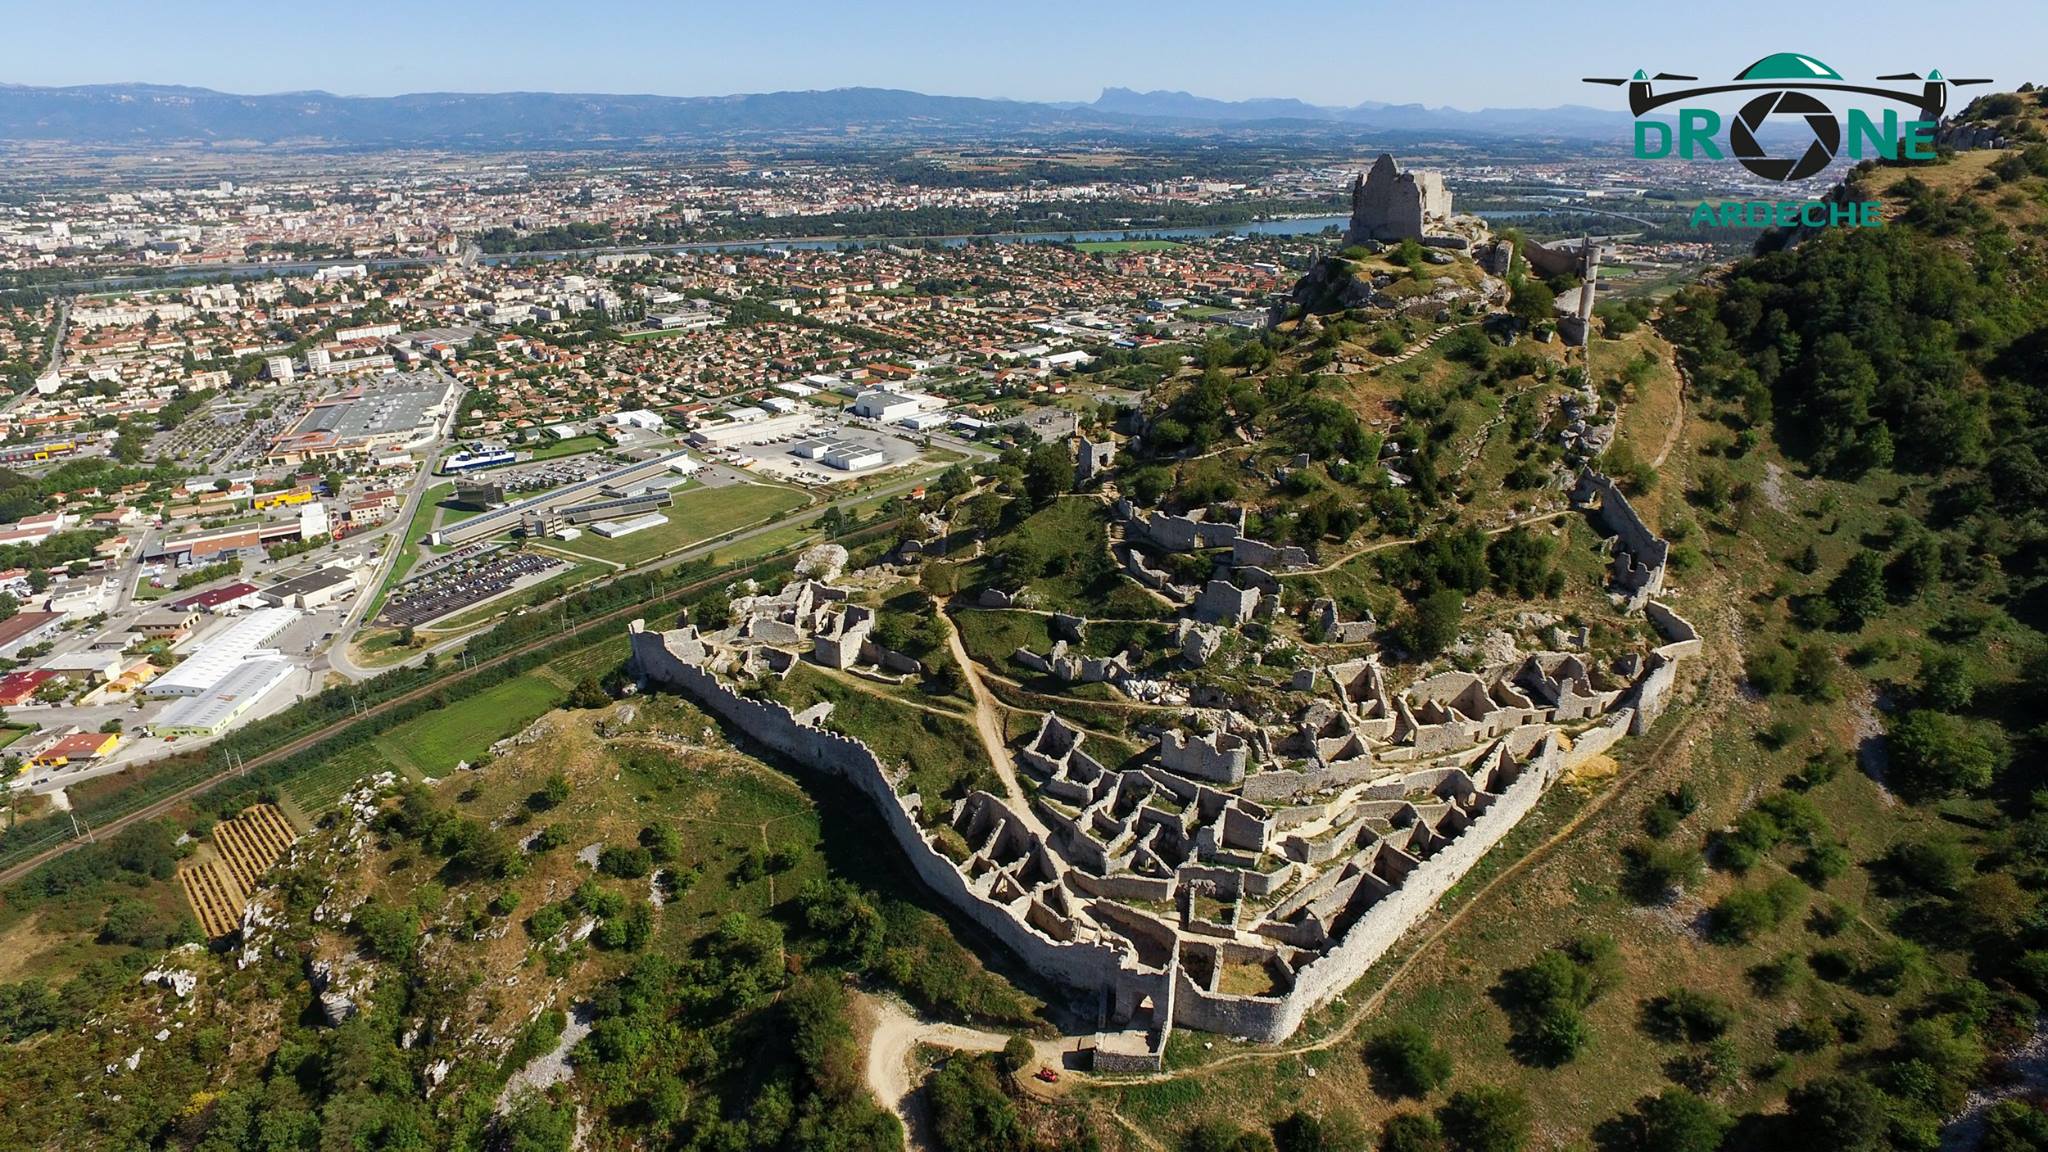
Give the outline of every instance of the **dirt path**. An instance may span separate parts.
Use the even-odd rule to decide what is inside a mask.
[[[1683,430],[1685,418],[1685,397],[1688,381],[1683,368],[1678,367],[1674,356],[1674,366],[1678,381],[1678,390],[1673,418],[1660,449],[1650,464],[1651,469],[1661,468],[1677,445]]]
[[[1341,567],[1360,557],[1394,547],[1419,543],[1422,537],[1406,537],[1378,541],[1355,550],[1342,557],[1314,567],[1288,569],[1280,573],[1281,578],[1324,573]],[[1574,513],[1572,508],[1563,508],[1512,519],[1502,525],[1485,530],[1488,536],[1500,535],[1519,527],[1553,520]]]
[[[1007,1034],[921,1020],[894,999],[864,994],[861,998],[875,1022],[868,1043],[865,1066],[867,1083],[878,1100],[903,1120],[909,1149],[923,1150],[931,1147],[928,1114],[913,1078],[912,1062],[917,1046],[923,1045],[967,1052],[999,1052],[1010,1038]],[[1038,1064],[1060,1067],[1065,1040],[1033,1040]]]
[[[1032,832],[1049,842],[1052,834],[1031,807],[1008,752],[996,703],[981,680],[977,666],[968,656],[958,630],[943,605],[935,604],[933,609],[946,628],[948,646],[952,656],[959,666],[974,702],[974,724],[991,764],[1004,786],[1007,798],[1013,810]]]

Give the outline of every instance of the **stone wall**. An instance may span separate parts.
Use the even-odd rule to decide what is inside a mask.
[[[1634,594],[1641,601],[1662,591],[1669,551],[1669,543],[1654,534],[1609,477],[1589,469],[1581,469],[1573,495],[1574,501],[1583,506],[1597,501],[1594,518],[1604,531],[1616,538],[1613,574],[1614,585]]]
[[[1697,628],[1666,605],[1651,599],[1644,604],[1645,616],[1667,643],[1656,649],[1658,653],[1673,660],[1695,655],[1701,651],[1703,644]]]
[[[788,709],[779,704],[742,698],[707,670],[678,658],[669,648],[662,633],[650,632],[636,619],[629,628],[632,670],[640,677],[685,693],[708,711],[778,753],[815,770],[843,777],[868,795],[904,857],[922,881],[948,903],[1007,946],[1032,969],[1049,978],[1083,989],[1164,991],[1164,977],[1127,966],[1125,951],[1107,944],[1058,942],[1025,923],[1009,910],[974,893],[962,873],[934,848],[912,815],[923,801],[914,794],[899,797],[877,755],[861,741],[796,721]]]
[[[1625,707],[1616,712],[1603,724],[1587,729],[1574,738],[1571,750],[1563,755],[1563,766],[1567,769],[1575,769],[1611,748],[1631,730],[1635,716],[1634,709]]]

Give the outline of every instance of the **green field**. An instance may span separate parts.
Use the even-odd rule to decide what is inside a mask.
[[[637,564],[750,525],[803,506],[807,497],[794,489],[754,484],[744,484],[715,488],[694,486],[678,494],[673,505],[662,511],[670,523],[611,540],[586,532],[579,540],[556,546],[560,551],[630,565]]]
[[[1160,239],[1138,239],[1140,240],[1075,242],[1073,246],[1077,251],[1093,254],[1118,254],[1122,253],[1173,250],[1183,246],[1180,242]]]
[[[531,459],[536,461],[554,459],[609,448],[609,443],[597,435],[584,435],[559,440],[532,449],[530,453]]]
[[[405,722],[387,734],[390,747],[403,750],[405,756],[425,775],[437,777],[453,770],[458,761],[476,761],[498,740],[515,733],[559,703],[566,693],[559,685],[534,671],[504,682],[441,709]]]

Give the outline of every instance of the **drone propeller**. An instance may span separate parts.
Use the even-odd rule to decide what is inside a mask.
[[[1877,76],[1876,79],[1885,81],[1908,80],[1919,80],[1923,77],[1918,73],[1900,73]]]
[[[1588,78],[1582,78],[1582,82],[1619,86],[1631,82],[1626,78],[1604,78],[1590,77]]]
[[[1696,76],[1675,74],[1660,72],[1653,78],[1657,80],[1667,80],[1694,81],[1700,78]]]
[[[1992,83],[1994,82],[1992,78],[1980,78],[1958,79],[1951,78],[1947,82],[1953,86],[1978,85]]]

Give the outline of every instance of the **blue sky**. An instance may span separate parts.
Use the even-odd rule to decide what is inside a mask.
[[[1373,100],[1464,107],[1613,103],[1613,92],[1578,84],[1580,75],[1625,75],[1635,69],[1725,76],[1774,51],[1809,52],[1848,75],[1941,69],[1952,76],[1990,76],[2007,88],[2048,78],[2048,4],[2025,0],[1818,5],[1810,27],[1777,27],[1794,6],[1599,0],[1542,4],[1504,0],[1185,0],[1179,3],[1055,0],[836,0],[613,2],[582,0],[218,2],[214,0],[0,0],[0,22],[11,50],[0,54],[0,82],[53,85],[147,80],[251,93],[319,89],[345,94],[533,90],[705,95],[862,85],[909,88],[932,93],[1045,100],[1090,100],[1105,86],[1179,89],[1216,97],[1292,96],[1330,105]]]

